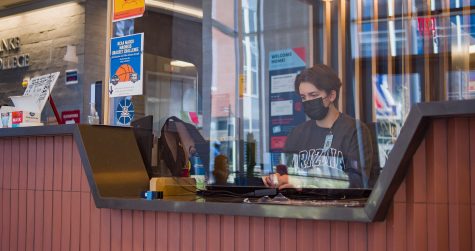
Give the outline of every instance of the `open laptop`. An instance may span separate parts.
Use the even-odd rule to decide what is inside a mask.
[[[358,188],[303,188],[299,189],[291,188],[287,188],[285,189],[279,190],[280,193],[288,198],[292,199],[309,200],[329,200],[352,199],[361,199],[368,198],[371,193],[372,189]]]
[[[262,186],[239,186],[230,184],[232,185],[207,185],[205,191],[201,191],[203,196],[217,196],[240,197],[251,197],[274,196],[279,194],[279,193],[290,199],[307,200],[328,200],[351,199],[361,199],[368,198],[372,190],[364,188],[312,188],[298,188],[300,189],[293,188],[279,189]]]
[[[274,196],[278,194],[278,189],[274,188],[269,188],[263,185],[261,186],[245,186],[230,184],[228,185],[207,185],[205,190],[203,190],[201,195],[206,196],[212,196],[235,197],[255,197],[270,196]]]

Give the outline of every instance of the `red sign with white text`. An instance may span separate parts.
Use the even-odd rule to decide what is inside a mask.
[[[62,121],[66,124],[79,124],[80,122],[80,110],[71,110],[69,111],[64,111],[61,113],[61,117]]]

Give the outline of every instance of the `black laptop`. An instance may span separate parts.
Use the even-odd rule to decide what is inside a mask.
[[[217,196],[240,197],[253,197],[274,196],[280,193],[289,199],[310,200],[328,200],[351,199],[361,199],[368,198],[372,190],[371,189],[353,188],[349,189],[333,188],[302,188],[298,189],[294,188],[279,189],[262,186],[238,186],[230,184],[231,185],[207,185],[206,190],[202,191],[202,196]]]
[[[368,198],[371,193],[372,189],[356,188],[320,188],[303,188],[299,189],[291,188],[287,188],[278,191],[286,197],[291,199],[310,200],[329,200],[352,199],[363,199]]]

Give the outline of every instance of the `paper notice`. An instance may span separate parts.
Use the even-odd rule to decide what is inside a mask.
[[[293,101],[291,100],[285,100],[281,101],[275,101],[271,102],[271,116],[278,116],[293,115]]]
[[[297,73],[296,73],[291,74],[277,75],[271,77],[271,93],[273,94],[275,93],[292,92],[294,91],[294,84]]]

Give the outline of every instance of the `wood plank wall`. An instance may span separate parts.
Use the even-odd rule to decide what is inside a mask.
[[[367,224],[363,223],[302,220],[254,217],[191,214],[102,209],[95,208],[76,147],[71,136],[1,138],[0,143],[0,250],[157,250],[366,250],[475,250],[475,188],[475,153],[475,119],[436,119],[430,127],[424,140],[414,156],[408,173],[397,193],[385,221]]]

